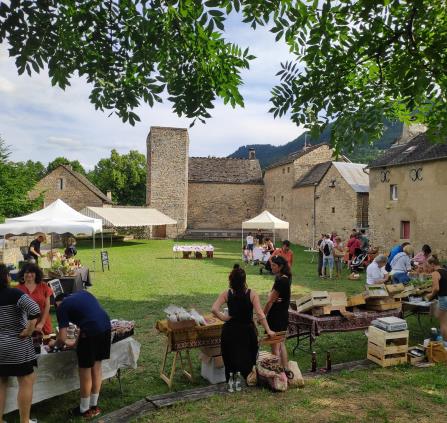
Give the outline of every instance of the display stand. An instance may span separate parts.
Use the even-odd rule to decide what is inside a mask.
[[[193,381],[193,375],[192,364],[189,349],[184,350],[185,353],[188,367],[186,371],[185,369],[183,359],[182,352],[181,350],[171,351],[170,346],[171,348],[172,342],[171,337],[168,335],[166,343],[165,353],[164,354],[160,371],[160,377],[168,386],[170,388],[172,387],[173,381],[177,368],[177,358],[180,357],[180,364],[181,370],[184,376],[186,376],[188,380]],[[169,376],[165,371],[168,358],[170,352],[174,352]]]

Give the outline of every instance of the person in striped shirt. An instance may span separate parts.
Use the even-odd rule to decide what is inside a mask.
[[[0,423],[2,420],[6,397],[6,393],[9,377],[17,377],[19,388],[17,399],[21,423],[31,423],[30,414],[35,376],[34,367],[38,367],[35,352],[31,337],[40,314],[39,306],[26,294],[15,288],[11,288],[9,271],[5,265],[0,265]]]

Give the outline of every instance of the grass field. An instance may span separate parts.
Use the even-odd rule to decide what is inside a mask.
[[[165,340],[153,327],[157,319],[165,318],[163,309],[171,303],[208,312],[218,293],[227,288],[227,276],[233,264],[240,261],[240,243],[235,241],[213,241],[216,251],[214,260],[172,260],[172,241],[131,241],[108,248],[111,266],[111,271],[94,273],[92,293],[96,295],[111,317],[136,321],[136,338],[142,345],[138,369],[123,371],[124,396],[120,395],[118,383],[115,379],[104,383],[99,403],[106,413],[151,395],[168,392],[167,386],[159,379],[159,369]],[[230,422],[280,421],[311,422],[400,422],[413,420],[419,422],[447,422],[447,368],[443,366],[421,370],[405,366],[398,368],[361,371],[323,378],[310,382],[304,390],[290,391],[283,395],[275,395],[259,389],[229,397],[218,397],[197,403],[180,405],[139,421]],[[363,281],[333,280],[321,280],[317,277],[316,264],[310,263],[311,257],[300,248],[294,247],[295,261],[293,269],[293,295],[316,289],[344,291],[348,294],[362,292]],[[362,332],[326,334],[318,338],[316,348],[320,366],[324,366],[325,352],[330,350],[333,363],[364,359],[366,355],[366,338]],[[32,416],[38,418],[39,422],[58,423],[69,420],[68,410],[77,404],[79,391],[67,394],[33,405]],[[263,303],[273,283],[272,276],[260,275],[257,266],[246,266],[249,287],[259,291]],[[310,367],[310,356],[301,352],[295,357],[303,371]],[[421,341],[422,337],[414,320],[409,320],[413,344]],[[79,256],[84,263],[91,262],[92,252],[90,248],[81,246]],[[179,390],[194,387],[179,375],[175,381],[174,389]],[[201,374],[197,352],[192,352],[195,376]],[[8,423],[19,421],[16,413],[12,413],[5,418]],[[196,377],[195,385],[206,384],[200,377]],[[428,318],[423,322],[427,330],[432,324]],[[290,354],[294,344],[292,339],[288,344]]]

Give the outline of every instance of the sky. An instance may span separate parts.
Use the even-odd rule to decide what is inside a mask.
[[[82,78],[74,77],[65,91],[51,85],[50,80],[46,74],[18,75],[13,59],[8,56],[6,45],[0,47],[0,135],[10,147],[12,161],[38,160],[46,164],[60,155],[73,160],[79,160],[86,169],[92,169],[99,159],[109,157],[112,148],[123,154],[134,149],[146,154],[146,139],[151,126],[168,126],[188,128],[192,120],[178,117],[172,110],[171,103],[156,104],[154,108],[144,105],[135,110],[142,120],[133,127],[116,116],[107,117],[110,112],[96,111],[88,98],[91,88]],[[291,58],[284,42],[275,42],[274,35],[262,28],[254,31],[246,24],[241,23],[237,15],[228,19],[226,37],[244,48],[248,46],[257,59],[252,62],[250,70],[243,72],[244,86],[240,89],[245,101],[245,108],[234,108],[217,101],[206,124],[198,122],[189,130],[190,156],[227,156],[244,144],[266,144],[281,145],[293,140],[304,131],[287,118],[275,119],[268,113],[270,90],[279,81],[275,75],[280,67],[280,63]]]

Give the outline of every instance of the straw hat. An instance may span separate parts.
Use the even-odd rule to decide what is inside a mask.
[[[36,233],[36,238],[41,237],[43,238],[43,241],[41,242],[45,242],[47,241],[46,234],[41,232],[37,232],[39,233]]]

